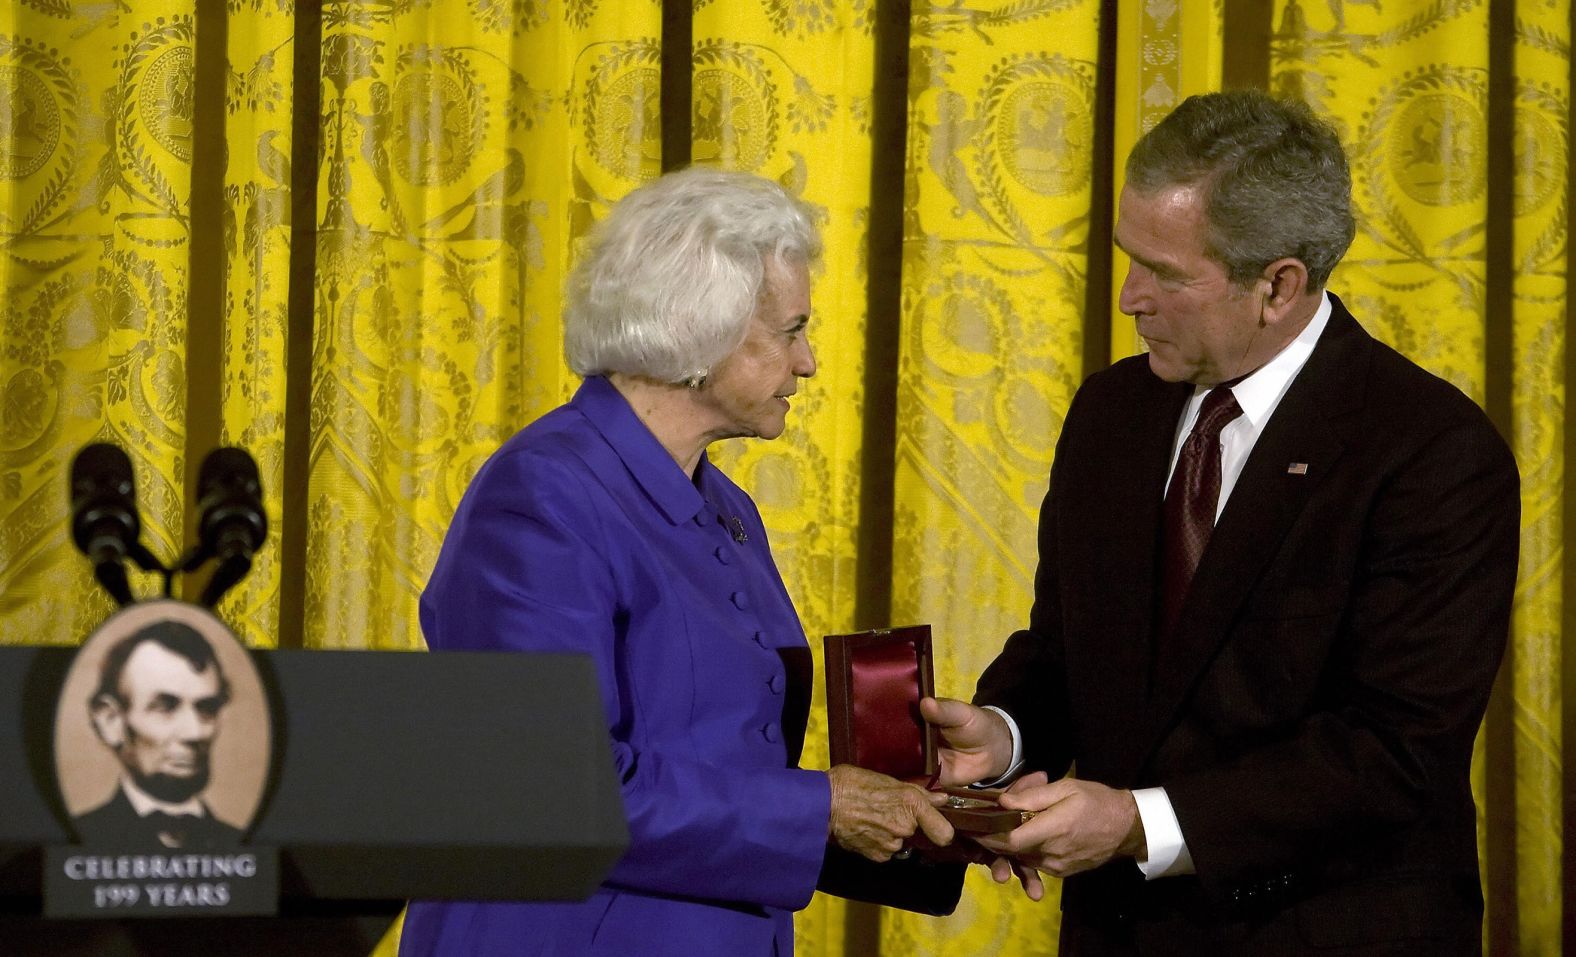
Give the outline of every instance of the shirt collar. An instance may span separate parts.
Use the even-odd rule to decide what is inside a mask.
[[[1321,293],[1320,303],[1314,315],[1297,337],[1266,363],[1232,387],[1232,392],[1244,416],[1256,428],[1261,428],[1291,383],[1311,355],[1332,313],[1332,306],[1328,293]],[[1210,390],[1195,391],[1188,412],[1193,414]]]
[[[148,794],[124,775],[121,780],[121,789],[139,817],[144,817],[156,811],[161,811],[174,816],[187,815],[201,817],[206,815],[206,809],[196,795],[180,803],[170,803],[161,801]]]
[[[658,507],[672,525],[695,518],[705,504],[700,491],[636,414],[622,394],[603,376],[586,377],[569,404],[590,422],[619,457],[635,482]],[[696,468],[696,479],[703,482],[710,465],[703,451]]]

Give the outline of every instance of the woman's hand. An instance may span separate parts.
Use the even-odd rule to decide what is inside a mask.
[[[946,846],[953,840],[954,829],[933,806],[946,798],[882,774],[850,765],[838,765],[830,770],[831,797],[830,837],[841,847],[879,863],[888,860],[903,847],[905,840],[920,830],[936,846]]]

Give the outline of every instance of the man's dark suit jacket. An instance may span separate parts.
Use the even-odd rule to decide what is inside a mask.
[[[1202,558],[1175,634],[1162,643],[1155,636],[1162,503],[1173,439],[1190,386],[1162,382],[1138,356],[1090,377],[1074,398],[1059,441],[1039,530],[1040,561],[1029,628],[1013,635],[980,680],[975,701],[1006,709],[1022,729],[1026,766],[1127,788],[1165,787],[1197,873],[1145,882],[1129,858],[1065,881],[1063,953],[1332,953],[1477,954],[1482,910],[1469,770],[1473,743],[1505,644],[1518,556],[1519,484],[1514,459],[1483,413],[1459,391],[1368,336],[1333,295],[1333,314],[1314,351],[1257,440]]]
[[[161,823],[139,816],[123,791],[117,786],[112,799],[74,819],[72,824],[83,843],[154,848],[162,847],[159,834],[167,830]],[[191,816],[179,818],[180,848],[187,850],[232,847],[240,843],[241,831],[217,819],[210,812],[201,817]]]

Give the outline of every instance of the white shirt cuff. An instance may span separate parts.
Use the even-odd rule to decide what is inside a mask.
[[[1000,776],[989,782],[979,782],[973,786],[983,788],[999,787],[1012,780],[1019,774],[1023,760],[1021,734],[1018,727],[1012,717],[1001,709],[993,706],[983,706],[985,710],[992,711],[1003,718],[1010,732],[1012,743],[1012,754],[1008,769]]]
[[[1136,862],[1146,880],[1194,873],[1195,869],[1169,798],[1163,788],[1134,789],[1133,794],[1144,830],[1147,848],[1147,857]]]

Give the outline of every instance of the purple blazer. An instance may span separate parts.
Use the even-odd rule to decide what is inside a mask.
[[[826,774],[796,768],[807,708],[808,652],[800,623],[771,557],[764,529],[752,501],[703,456],[691,482],[605,378],[589,378],[571,401],[517,433],[477,473],[457,511],[419,609],[429,648],[578,652],[594,659],[631,836],[629,849],[596,893],[583,903],[412,902],[400,946],[401,955],[791,955],[792,913],[810,901],[826,851],[831,792]]]

